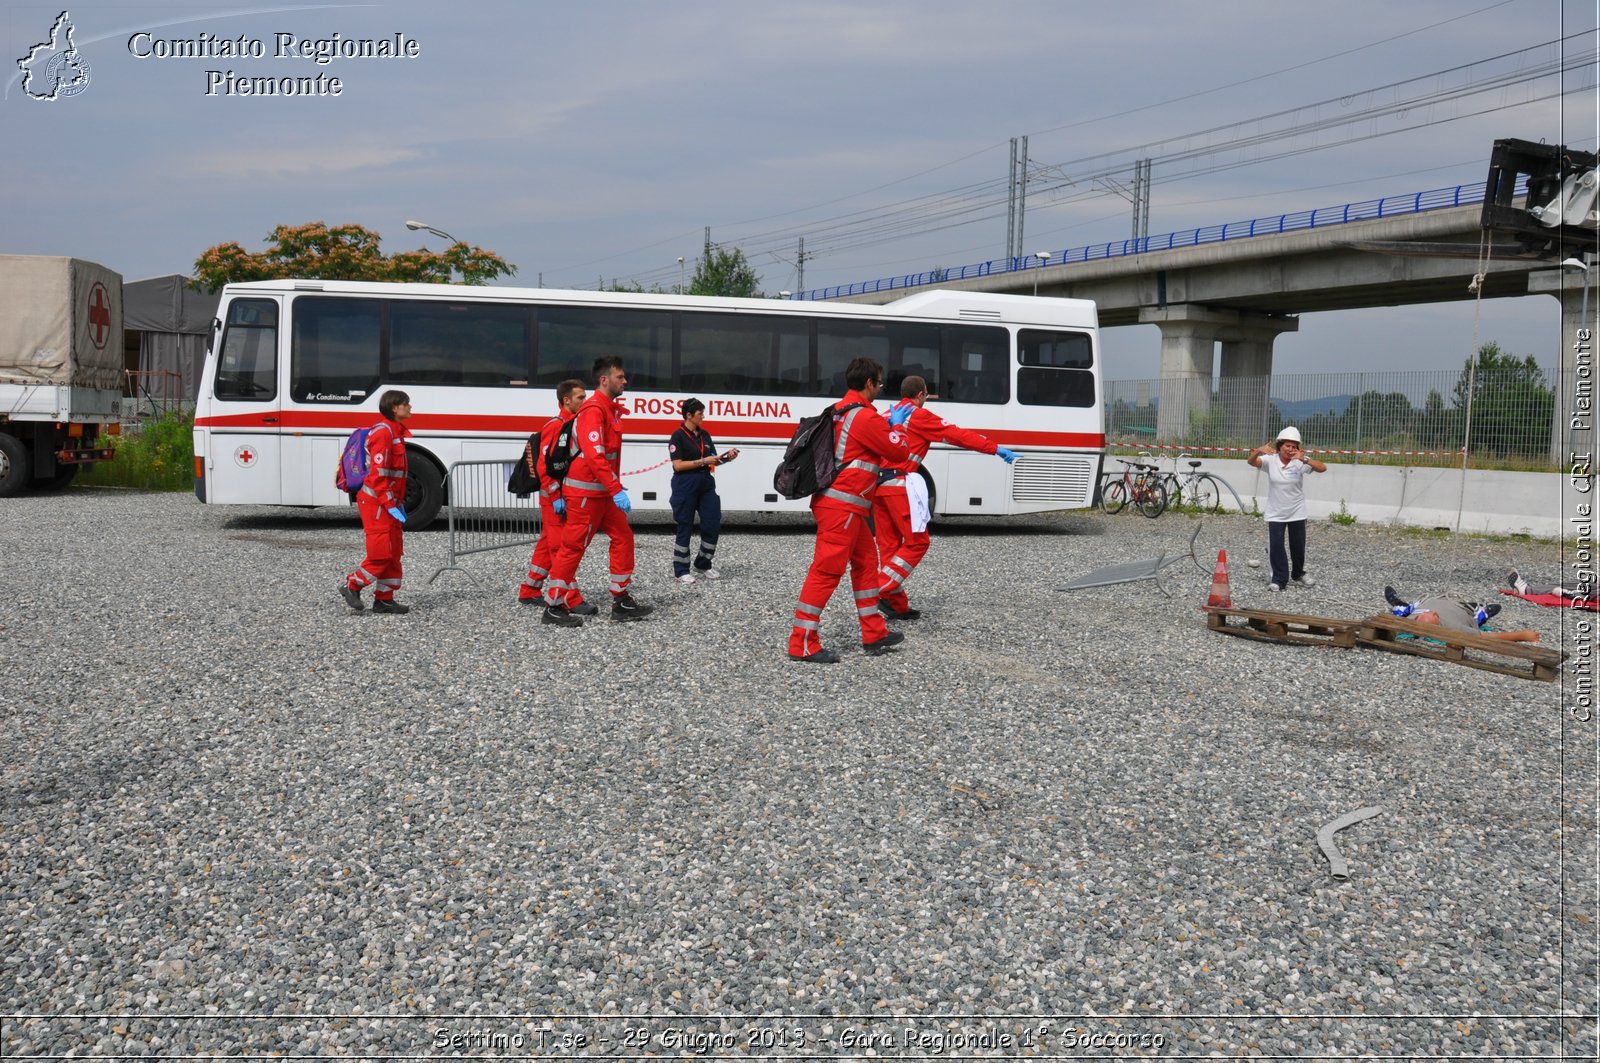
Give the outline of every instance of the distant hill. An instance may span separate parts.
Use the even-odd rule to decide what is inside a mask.
[[[1292,402],[1273,400],[1286,419],[1291,421],[1308,417],[1317,414],[1338,414],[1344,412],[1354,399],[1352,395],[1345,394],[1334,396],[1326,396]]]

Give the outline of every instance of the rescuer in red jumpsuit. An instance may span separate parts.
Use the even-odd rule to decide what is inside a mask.
[[[586,398],[586,391],[581,381],[569,378],[557,385],[558,415],[549,419],[541,426],[534,458],[541,513],[541,534],[532,554],[526,578],[519,588],[519,601],[524,605],[544,604],[543,588],[556,553],[569,527],[566,521],[562,482],[548,478],[546,467],[546,455],[563,427],[573,419]],[[595,614],[598,608],[583,600],[580,590],[574,585],[569,589],[565,602],[569,612],[578,616]]]
[[[876,547],[871,527],[872,501],[881,467],[906,461],[910,455],[904,437],[870,405],[882,387],[883,367],[871,358],[856,358],[846,369],[847,392],[834,408],[838,472],[831,486],[812,496],[811,507],[817,526],[814,556],[796,607],[788,651],[792,659],[813,663],[835,664],[840,657],[820,644],[820,625],[823,611],[848,566],[865,651],[872,655],[883,653],[904,640],[902,633],[889,631],[877,608],[879,578]],[[863,408],[837,413],[850,404],[862,404]]]
[[[941,442],[986,454],[997,454],[1010,465],[1018,455],[977,432],[958,427],[924,408],[928,397],[926,381],[921,376],[907,376],[901,383],[901,401],[889,411],[890,424],[902,424],[912,454],[907,461],[887,467],[889,478],[880,483],[874,501],[877,547],[882,567],[879,610],[890,619],[915,620],[922,612],[911,607],[903,586],[927,552],[931,543],[926,524],[930,515],[925,482],[918,471],[933,443]]]
[[[643,619],[654,607],[638,603],[629,592],[634,570],[634,538],[626,516],[631,510],[631,501],[618,476],[622,439],[622,407],[618,401],[628,382],[620,357],[610,356],[595,359],[596,389],[577,410],[574,437],[575,454],[563,487],[568,528],[556,553],[545,588],[545,608],[541,622],[567,627],[581,626],[582,620],[567,607],[567,595],[576,589],[576,575],[583,556],[596,531],[606,534],[610,541],[610,589],[613,603],[612,618],[625,621]]]
[[[363,609],[360,593],[366,586],[377,584],[373,596],[373,613],[409,613],[410,607],[393,601],[395,593],[401,585],[402,571],[404,508],[408,464],[404,439],[412,433],[403,424],[412,414],[407,393],[389,389],[380,398],[379,409],[384,419],[371,429],[366,439],[368,471],[356,499],[366,539],[366,557],[359,568],[348,574],[340,593],[348,605],[357,612]]]

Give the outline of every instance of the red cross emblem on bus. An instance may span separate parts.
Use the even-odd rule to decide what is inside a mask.
[[[234,451],[234,460],[241,468],[249,468],[255,464],[259,456],[252,446],[244,445]]]
[[[103,284],[97,281],[92,288],[88,306],[90,330],[90,337],[96,349],[104,349],[108,338],[111,324],[110,304]]]

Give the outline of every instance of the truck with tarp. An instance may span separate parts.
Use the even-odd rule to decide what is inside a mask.
[[[69,257],[0,255],[0,434],[0,498],[32,488],[58,488],[70,483],[79,468],[112,458],[113,450],[96,445],[104,435],[117,434],[123,379],[122,276],[97,264]]]

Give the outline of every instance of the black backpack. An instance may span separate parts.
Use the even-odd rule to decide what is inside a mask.
[[[834,425],[836,416],[850,417],[853,411],[865,408],[866,404],[853,403],[841,408],[830,407],[814,417],[801,419],[785,450],[774,476],[774,489],[784,498],[793,500],[807,497],[828,488],[836,477],[838,469],[837,436]]]
[[[544,453],[545,478],[557,483],[563,482],[567,475],[574,457],[574,445],[576,417],[566,421]]]
[[[538,433],[530,435],[520,458],[514,465],[507,487],[508,491],[519,498],[527,498],[538,488],[538,482],[534,466],[539,439]]]

